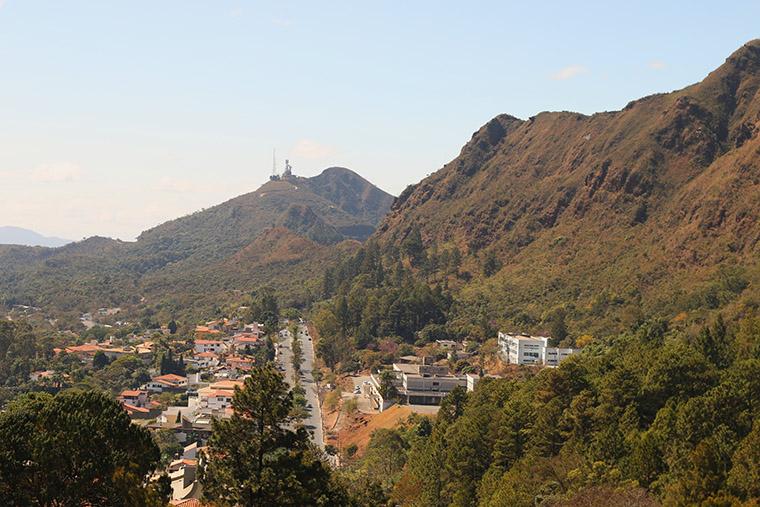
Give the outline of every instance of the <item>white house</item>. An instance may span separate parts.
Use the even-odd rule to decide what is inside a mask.
[[[193,359],[199,368],[204,369],[214,367],[219,364],[219,359],[216,353],[210,352],[202,352],[200,353],[196,352],[193,357]]]
[[[221,353],[225,351],[225,343],[219,340],[215,340],[197,339],[195,342],[195,352],[200,353],[210,352],[216,354]]]

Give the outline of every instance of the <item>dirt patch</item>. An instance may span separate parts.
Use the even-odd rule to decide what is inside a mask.
[[[375,414],[368,414],[356,413],[351,415],[341,414],[341,419],[337,433],[327,438],[328,442],[342,450],[354,444],[359,448],[355,456],[361,456],[364,452],[372,434],[375,430],[383,428],[393,428],[400,422],[405,421],[413,411],[407,406],[395,405],[381,413]]]

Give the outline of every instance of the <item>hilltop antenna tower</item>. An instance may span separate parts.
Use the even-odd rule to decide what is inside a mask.
[[[270,181],[275,181],[280,179],[280,177],[277,173],[276,168],[276,149],[273,148],[273,156],[272,160],[273,164],[272,167],[272,173],[270,177]]]

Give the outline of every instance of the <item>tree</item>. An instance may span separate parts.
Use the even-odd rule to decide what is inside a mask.
[[[556,344],[564,340],[568,335],[565,319],[566,319],[566,314],[564,310],[560,308],[553,312],[549,320],[550,324],[550,330],[552,342]]]
[[[419,228],[415,227],[409,233],[402,243],[401,248],[402,252],[410,258],[413,264],[415,264],[419,262],[424,254],[424,247]]]
[[[175,320],[171,320],[168,324],[168,326],[167,326],[169,330],[172,335],[177,333],[178,327],[178,326]]]
[[[148,430],[133,424],[120,405],[106,394],[93,391],[67,391],[54,396],[44,393],[29,394],[16,399],[0,417],[0,499],[3,505],[162,505],[166,502],[152,489],[145,486],[147,477],[158,464],[160,453]]]
[[[395,399],[398,395],[398,390],[395,385],[394,382],[396,378],[392,371],[386,370],[381,373],[380,394],[386,401]]]
[[[99,370],[103,368],[109,364],[109,360],[103,351],[99,351],[94,355],[92,365],[95,370]]]
[[[407,444],[397,430],[383,428],[375,430],[372,434],[364,456],[363,465],[369,477],[376,477],[387,490],[391,488],[400,475],[406,462]]]
[[[270,334],[276,330],[280,318],[279,305],[275,294],[275,290],[271,287],[264,287],[252,295],[253,301],[249,310],[249,320],[259,322],[264,324],[267,334]]]
[[[341,491],[331,482],[329,471],[309,441],[308,433],[302,428],[292,430],[287,427],[293,421],[289,415],[293,406],[293,397],[281,375],[272,365],[256,366],[245,381],[243,389],[236,388],[232,404],[234,413],[230,419],[214,421],[214,433],[209,441],[208,462],[203,473],[204,495],[222,505],[241,505],[254,506],[277,505],[335,505],[344,501]]]
[[[490,277],[497,273],[501,268],[501,264],[497,258],[495,252],[491,249],[486,255],[484,260],[483,267],[483,272],[486,277]]]

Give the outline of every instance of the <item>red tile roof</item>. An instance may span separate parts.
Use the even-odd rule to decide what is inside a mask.
[[[127,412],[131,412],[148,413],[150,409],[139,407],[124,403],[123,405]]]

